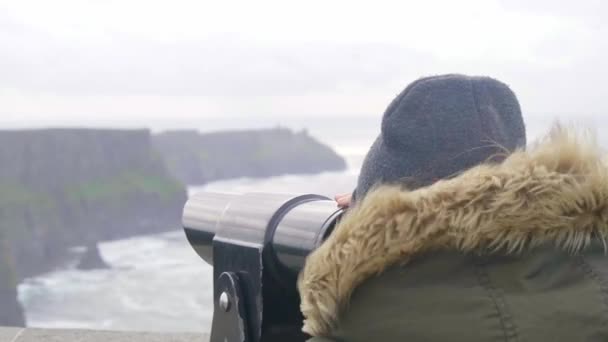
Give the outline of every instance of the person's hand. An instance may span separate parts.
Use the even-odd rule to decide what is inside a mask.
[[[337,195],[334,197],[336,202],[337,202],[338,207],[342,208],[346,208],[350,206],[352,197],[352,193],[346,193],[348,194]]]

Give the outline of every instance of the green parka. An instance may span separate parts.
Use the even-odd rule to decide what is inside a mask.
[[[517,151],[500,164],[478,166],[448,180],[440,181],[428,187],[410,191],[395,187],[384,187],[371,192],[347,214],[326,242],[309,257],[299,280],[305,332],[313,336],[309,342],[336,341],[454,341],[458,342],[523,341],[608,341],[608,258],[605,253],[608,230],[608,171],[595,144],[563,130],[556,130],[545,142],[527,151]]]

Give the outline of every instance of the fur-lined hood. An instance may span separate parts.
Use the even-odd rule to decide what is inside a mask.
[[[413,257],[422,253],[440,249],[455,249],[465,252],[516,253],[547,243],[572,252],[580,251],[596,238],[604,243],[608,234],[608,169],[601,158],[601,150],[593,140],[557,127],[542,143],[525,151],[514,152],[501,163],[481,165],[471,169],[452,179],[440,181],[428,187],[409,192],[397,186],[379,188],[371,192],[355,207],[350,210],[324,244],[309,256],[298,283],[301,299],[301,309],[305,317],[304,331],[314,336],[328,335],[337,327],[340,312],[345,309],[354,290],[367,279],[382,272],[391,265],[408,263]]]

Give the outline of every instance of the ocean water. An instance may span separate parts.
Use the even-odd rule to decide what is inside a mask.
[[[104,258],[113,268],[107,270],[81,271],[73,269],[77,257],[66,267],[50,273],[27,279],[19,287],[19,296],[26,312],[27,325],[34,327],[61,328],[79,328],[173,332],[178,331],[205,332],[209,330],[212,316],[212,268],[194,253],[181,230],[162,234],[138,237],[100,244],[100,250]],[[317,175],[292,175],[262,179],[240,179],[216,182],[202,187],[189,187],[190,194],[200,191],[316,193],[329,196],[350,191],[354,188],[358,172],[364,155],[379,130],[379,121],[366,119],[357,121],[337,118],[332,121],[290,123],[290,127],[301,128],[307,127],[310,133],[330,145],[348,159],[349,169],[343,172],[330,172]],[[529,120],[528,129],[531,142],[547,130],[552,120]],[[608,147],[608,139],[600,135],[603,145]],[[75,248],[75,256],[83,250]],[[601,133],[602,127],[596,126],[596,130]]]
[[[71,268],[50,273],[26,280],[19,287],[19,295],[25,309],[28,326],[52,328],[74,328],[145,331],[188,331],[203,332],[209,329],[212,313],[212,288],[211,267],[194,254],[181,231],[140,237],[100,244],[100,251],[112,268],[107,270],[81,271]]]

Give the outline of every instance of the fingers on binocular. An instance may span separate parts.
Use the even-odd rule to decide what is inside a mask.
[[[337,195],[336,194],[335,199],[339,207],[346,207],[350,205],[351,198],[351,194],[344,194],[342,195]]]

